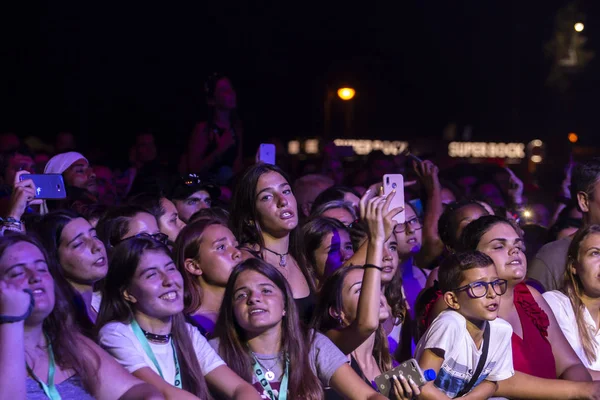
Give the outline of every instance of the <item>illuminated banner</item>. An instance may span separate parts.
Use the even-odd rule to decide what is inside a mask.
[[[526,157],[525,150],[525,144],[521,143],[505,143],[483,142],[450,142],[448,148],[448,155],[451,157],[457,157],[466,158],[470,157],[477,158],[517,158],[521,159]]]
[[[356,139],[336,139],[333,141],[336,146],[352,147],[355,154],[360,155],[367,155],[373,151],[379,150],[388,155],[396,155],[405,151],[408,147],[408,142],[404,141],[386,141],[378,140]],[[320,143],[319,139],[308,139],[303,142],[296,140],[288,141],[288,153],[292,155],[300,154],[302,150],[307,154],[318,154]]]
[[[396,155],[405,151],[408,146],[408,142],[402,141],[390,141],[372,140],[350,139],[336,139],[333,143],[337,146],[351,146],[356,154],[361,155],[366,155],[373,151],[380,150],[387,155]]]

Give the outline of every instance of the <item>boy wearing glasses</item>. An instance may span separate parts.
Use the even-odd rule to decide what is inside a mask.
[[[497,317],[501,297],[507,291],[507,281],[498,277],[491,257],[476,251],[450,255],[440,266],[438,280],[448,309],[439,314],[418,343],[415,356],[423,370],[433,369],[438,373],[435,381],[426,383],[419,398],[426,399],[455,398],[469,394],[464,398],[485,399],[493,396],[496,390],[496,382],[509,378],[514,374],[511,345],[512,328],[509,323]]]

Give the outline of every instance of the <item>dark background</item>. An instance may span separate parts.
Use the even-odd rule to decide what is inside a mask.
[[[49,140],[60,130],[73,131],[84,146],[100,145],[126,149],[136,132],[151,129],[165,146],[174,147],[184,144],[195,122],[205,114],[203,82],[212,71],[229,73],[238,92],[239,108],[251,145],[273,135],[287,139],[321,135],[323,125],[323,102],[326,86],[350,85],[356,88],[353,130],[355,137],[410,140],[413,136],[439,138],[445,126],[454,121],[460,129],[471,124],[474,140],[521,141],[537,138],[565,144],[568,131],[578,132],[582,144],[593,144],[598,125],[597,95],[600,84],[597,57],[571,78],[571,88],[562,92],[545,85],[552,60],[545,55],[544,46],[554,35],[556,12],[567,3],[563,1],[478,1],[334,2],[280,2],[273,4],[258,1],[171,3],[48,2],[4,5],[0,19],[1,30],[0,131],[13,131],[23,136],[36,135]],[[585,23],[586,48],[595,50],[600,32],[600,5],[586,1],[576,3]],[[341,136],[341,103],[333,105],[333,134]]]

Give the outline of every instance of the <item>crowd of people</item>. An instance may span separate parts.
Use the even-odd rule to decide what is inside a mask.
[[[118,172],[77,152],[72,136],[60,134],[55,151],[7,134],[0,138],[1,195],[0,202],[0,399],[290,399],[383,399],[375,378],[387,376],[392,388],[388,396],[395,399],[496,398],[519,399],[600,399],[600,158],[569,164],[555,201],[537,202],[510,168],[460,165],[441,171],[433,161],[388,156],[374,151],[363,167],[350,174],[352,166],[339,157],[334,146],[326,146],[318,163],[279,158],[278,165],[243,159],[243,126],[236,113],[236,94],[228,77],[214,74],[205,85],[210,118],[195,127],[173,173],[162,164],[152,134],[138,134],[130,155],[130,167]],[[34,180],[22,175],[36,172],[63,175],[66,199],[38,199]],[[409,375],[388,373],[413,357],[430,380],[417,382]],[[383,194],[381,177],[388,173],[403,173],[405,186]],[[402,190],[404,206],[390,206]]]

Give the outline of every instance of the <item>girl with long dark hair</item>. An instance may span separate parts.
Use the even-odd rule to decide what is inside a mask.
[[[218,220],[204,219],[188,224],[180,233],[174,246],[174,256],[176,265],[183,277],[185,295],[184,299],[185,307],[184,311],[190,322],[197,326],[206,337],[212,337],[215,328],[215,324],[220,310],[226,285],[233,268],[250,255],[239,250],[237,241],[232,232]]]
[[[217,325],[216,338],[210,342],[232,369],[246,380],[252,382],[257,391],[266,399],[323,399],[323,386],[330,386],[348,399],[370,399],[383,398],[357,376],[348,365],[345,356],[323,335],[307,330],[299,321],[295,303],[289,283],[278,269],[262,260],[253,258],[243,262],[233,270],[227,285]]]
[[[104,245],[97,235],[95,230],[88,221],[73,211],[65,210],[52,212],[44,216],[37,222],[29,225],[30,231],[35,232],[40,238],[49,254],[49,260],[61,274],[54,279],[61,286],[75,308],[77,322],[86,334],[91,335],[96,318],[100,307],[101,297],[96,284],[104,278],[108,270],[108,259]]]
[[[260,163],[248,169],[240,179],[235,187],[232,200],[230,222],[231,230],[242,245],[255,252],[263,259],[277,268],[286,278],[292,289],[293,295],[296,300],[301,320],[308,322],[315,302],[315,291],[314,278],[307,265],[302,238],[302,233],[298,223],[298,209],[295,197],[286,174],[277,166]]]
[[[178,399],[193,398],[209,399],[209,388],[223,396],[238,399],[258,398],[254,390],[227,367],[196,328],[186,323],[183,313],[183,279],[175,265],[166,246],[152,239],[134,237],[118,244],[111,255],[111,263],[103,290],[103,300],[98,320],[100,344],[135,376],[155,386],[168,398]]]
[[[35,239],[22,235],[10,235],[0,238],[0,330],[0,399],[44,398],[82,400],[93,399],[159,399],[163,398],[153,387],[130,375],[109,355],[94,343],[80,333],[71,316],[68,301],[51,275],[56,274],[42,245]]]

